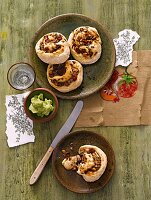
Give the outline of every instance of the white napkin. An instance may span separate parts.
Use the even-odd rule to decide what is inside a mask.
[[[120,37],[113,39],[114,45],[115,45],[116,53],[116,61],[115,66],[119,66],[120,65],[126,67],[131,63],[132,63],[132,57],[133,45],[137,42],[140,37],[137,32],[127,29],[122,30],[124,31],[119,32],[118,36]]]
[[[13,147],[17,146],[31,142],[34,142],[35,138],[33,131],[33,121],[28,118],[25,113],[24,110],[23,104],[25,96],[28,93],[22,93],[24,94],[12,95],[7,95],[6,98],[6,121],[6,128],[7,142],[9,147]]]

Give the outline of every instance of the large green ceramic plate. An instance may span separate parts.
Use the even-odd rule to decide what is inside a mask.
[[[114,67],[115,57],[115,50],[112,38],[106,29],[98,22],[83,15],[77,14],[65,14],[63,15],[57,16],[45,22],[36,33],[32,40],[30,48],[30,64],[34,67],[36,74],[37,79],[37,83],[42,87],[50,89],[59,97],[63,99],[78,99],[83,98],[97,91],[104,86],[109,79],[112,73]],[[80,26],[90,26],[95,27],[98,31],[102,40],[102,54],[100,59],[96,63],[89,65],[84,66],[84,76],[82,84],[79,88],[70,92],[66,93],[62,93],[51,87],[47,80],[46,72],[47,70],[47,65],[40,60],[36,54],[35,50],[35,46],[38,40],[45,34],[51,32],[60,32],[68,38],[69,34],[76,28]]]

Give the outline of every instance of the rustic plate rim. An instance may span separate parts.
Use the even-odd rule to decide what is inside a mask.
[[[67,135],[61,139],[55,148],[52,156],[52,169],[53,173],[58,181],[63,185],[61,186],[63,186],[69,190],[69,191],[82,194],[82,193],[85,194],[92,193],[96,192],[100,190],[101,191],[108,183],[112,177],[115,171],[115,166],[116,162],[115,157],[115,153],[111,145],[107,139],[103,136],[98,134],[98,133],[92,131],[84,130],[76,130],[78,131],[73,131],[71,132]],[[57,147],[59,147],[61,143],[69,137],[73,137],[71,136],[74,135],[81,133],[84,132],[92,134],[100,138],[100,139],[104,138],[103,139],[111,150],[112,151],[113,163],[113,167],[109,177],[108,177],[106,181],[100,188],[98,186],[96,189],[84,191],[76,189],[72,189],[71,187],[66,186],[56,171],[54,163],[55,161],[55,157],[54,155],[57,150]]]
[[[34,67],[35,67],[32,60],[30,54],[31,56],[32,50],[32,44],[35,40],[37,36],[38,35],[39,35],[43,28],[47,26],[47,25],[50,21],[54,21],[60,18],[70,16],[77,16],[86,18],[88,20],[92,21],[100,26],[103,31],[106,35],[110,43],[110,47],[112,52],[112,58],[111,67],[107,77],[104,79],[104,83],[102,84],[94,90],[89,92],[90,93],[74,95],[70,96],[64,96],[63,94],[59,93],[57,93],[58,91],[55,92],[55,90],[53,91],[57,97],[61,98],[62,99],[70,99],[68,100],[82,99],[91,95],[99,91],[107,82],[110,78],[114,69],[116,54],[115,48],[112,37],[111,36],[109,32],[106,27],[96,20],[89,17],[85,15],[76,13],[65,13],[67,14],[63,14],[55,16],[51,18],[50,18],[41,25],[35,33],[30,42],[29,49],[29,63]],[[36,81],[40,87],[44,87],[39,84],[40,80],[39,82],[38,76],[36,76]]]

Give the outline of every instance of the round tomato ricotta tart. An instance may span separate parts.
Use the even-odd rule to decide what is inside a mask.
[[[45,35],[38,41],[35,47],[36,52],[39,58],[44,62],[50,64],[58,64],[63,63],[69,58],[70,54],[70,50],[69,45],[65,36],[60,33],[56,32],[52,32]]]
[[[88,26],[84,26],[76,28],[69,36],[68,41],[68,43],[69,43],[72,56],[81,63],[84,64],[90,64],[94,63],[100,58],[102,50],[101,43],[101,39],[98,32],[95,28]]]
[[[59,91],[65,93],[73,90],[80,86],[82,82],[83,78],[83,68],[81,64],[78,61],[74,60],[69,60],[62,64],[54,64],[52,65],[50,64],[47,69],[47,77],[48,81],[52,87],[53,87]]]

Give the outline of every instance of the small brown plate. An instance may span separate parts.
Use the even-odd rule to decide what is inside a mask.
[[[66,14],[54,17],[44,23],[39,29],[36,33],[31,42],[29,54],[30,62],[34,68],[36,73],[36,80],[39,85],[44,88],[47,88],[51,90],[59,97],[63,99],[80,99],[90,95],[95,92],[97,92],[100,88],[104,86],[111,76],[114,67],[115,59],[115,50],[113,40],[108,32],[101,24],[94,20],[83,15],[79,14],[75,14]],[[81,86],[74,90],[70,92],[66,93],[62,93],[51,87],[47,79],[47,74],[46,76],[47,68],[48,64],[41,61],[38,57],[35,51],[35,46],[38,40],[44,35],[51,32],[59,32],[63,34],[67,39],[72,31],[79,26],[88,26],[95,27],[98,31],[100,35],[102,42],[102,54],[100,59],[96,63],[89,65],[84,65],[84,77]],[[69,59],[73,59],[71,56]]]
[[[79,193],[89,193],[94,192],[104,187],[109,181],[113,174],[115,166],[115,157],[114,152],[111,146],[107,140],[104,137],[93,132],[82,130],[84,131],[79,131],[73,132],[68,135],[61,140],[58,144],[53,153],[52,160],[52,164],[53,172],[58,180],[60,181],[60,183],[68,189],[74,192]],[[100,178],[100,179],[94,182],[89,183],[85,181],[82,177],[75,172],[77,171],[67,170],[65,169],[62,164],[64,157],[62,150],[69,152],[71,156],[73,155],[77,155],[79,147],[86,144],[93,145],[94,145],[100,148],[104,151],[107,156],[108,161],[107,166],[107,167],[104,173]]]
[[[35,122],[42,122],[40,123],[46,122],[51,120],[56,116],[58,109],[58,100],[55,94],[51,91],[45,88],[37,88],[35,89],[34,89],[28,93],[29,94],[25,97],[24,104],[24,109],[28,117]],[[36,114],[32,113],[29,109],[29,105],[30,107],[32,97],[36,96],[34,95],[40,95],[38,94],[43,94],[44,99],[48,99],[52,100],[52,105],[54,106],[54,110],[47,116],[44,115],[43,117],[40,117],[35,113]]]

